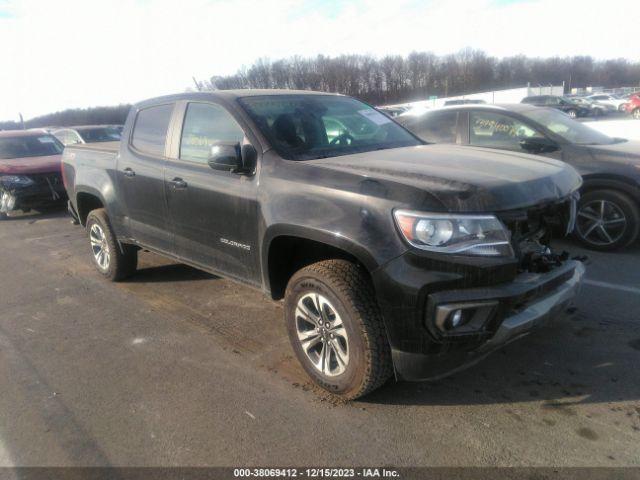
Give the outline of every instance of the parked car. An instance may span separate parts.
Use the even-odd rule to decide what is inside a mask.
[[[478,99],[457,99],[455,100],[448,100],[444,102],[444,106],[466,105],[467,104],[486,104],[486,101]]]
[[[574,97],[570,99],[573,103],[589,108],[591,116],[601,116],[618,111],[613,105],[592,100],[582,97]]]
[[[52,131],[52,134],[66,146],[77,144],[106,142],[119,141],[121,137],[121,131],[118,126],[110,125],[89,125],[87,126],[81,126],[62,128]]]
[[[584,183],[579,204],[575,235],[588,247],[599,250],[612,250],[627,246],[637,241],[640,229],[640,143],[609,137],[552,109],[535,107],[523,104],[468,107],[448,107],[411,119],[402,117],[398,119],[404,126],[427,142],[446,143],[533,153],[564,161],[575,167],[583,177]]]
[[[626,100],[610,94],[599,93],[586,97],[587,99],[601,103],[607,104],[613,107],[619,111],[624,111],[624,105],[626,102]]]
[[[575,293],[585,270],[580,262],[554,252],[548,244],[551,228],[571,229],[580,177],[572,167],[555,160],[447,145],[428,146],[392,120],[366,104],[346,96],[301,91],[241,90],[179,94],[145,101],[133,107],[126,122],[122,142],[67,147],[62,158],[72,214],[86,228],[91,259],[100,274],[113,281],[134,274],[140,247],[263,290],[283,303],[285,321],[294,352],[311,378],[320,386],[343,398],[356,398],[382,385],[390,377],[417,380],[441,376],[467,365],[562,312]],[[339,118],[358,117],[377,133],[361,138],[347,121],[338,135],[327,135]]]
[[[0,132],[0,220],[6,219],[8,213],[18,210],[28,211],[34,208],[39,208],[58,203],[64,204],[67,198],[61,177],[61,154],[64,148],[56,138],[44,131],[24,130],[13,131],[8,130]]]
[[[631,95],[625,104],[625,110],[635,118],[635,119],[640,120],[640,92],[635,94]]]
[[[591,109],[576,103],[570,99],[563,97],[551,95],[540,95],[538,96],[529,96],[521,100],[521,103],[537,106],[548,107],[562,111],[572,118],[583,117],[590,115]]]

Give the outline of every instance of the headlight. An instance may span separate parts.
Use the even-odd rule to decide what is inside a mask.
[[[509,239],[510,233],[494,215],[474,215],[426,213],[402,210],[395,210],[394,215],[397,226],[406,240],[413,246],[420,249],[436,252],[481,256],[494,256],[509,257],[514,255]]]
[[[32,185],[34,183],[32,179],[26,176],[22,175],[2,175],[0,178],[0,183],[6,186],[11,186],[24,187]]]

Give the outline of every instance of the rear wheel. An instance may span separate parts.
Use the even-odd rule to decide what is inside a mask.
[[[635,108],[637,109],[633,110],[632,115],[634,119],[640,119],[640,108]]]
[[[625,111],[625,106],[624,104],[620,104],[618,108],[618,111],[623,112]]]
[[[106,278],[113,281],[118,281],[126,278],[132,275],[135,271],[137,267],[137,249],[129,245],[123,245],[122,250],[118,243],[109,222],[105,209],[98,209],[90,212],[87,218],[86,226],[90,247],[91,256],[94,264],[98,271]]]
[[[345,399],[354,399],[369,393],[383,384],[392,374],[390,349],[382,319],[369,279],[358,265],[345,260],[327,260],[310,265],[296,273],[289,282],[285,296],[285,320],[291,344],[298,359],[307,373],[315,383],[333,394]]]
[[[619,249],[632,243],[637,239],[640,228],[640,211],[636,202],[624,193],[614,190],[597,190],[588,192],[582,196],[579,203],[576,221],[575,234],[584,245],[595,250],[607,251]]]
[[[567,111],[567,115],[572,118],[576,118],[577,116],[577,111],[572,109]]]

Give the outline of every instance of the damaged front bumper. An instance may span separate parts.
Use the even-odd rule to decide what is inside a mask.
[[[474,269],[467,266],[451,267],[449,272],[437,271],[419,263],[415,256],[408,255],[397,258],[374,276],[378,298],[389,337],[396,378],[413,381],[432,380],[449,375],[473,364],[491,352],[545,324],[552,318],[562,316],[579,290],[585,271],[583,263],[576,260],[567,260],[545,272],[521,272],[514,275],[511,265],[477,265]],[[465,320],[455,329],[450,323],[458,311]]]
[[[463,345],[463,340],[471,340],[471,336],[453,335],[439,339],[444,345],[449,344],[450,348],[444,348],[435,354],[408,352],[398,349],[392,349],[392,356],[398,377],[407,380],[433,380],[449,375],[472,365],[493,351],[517,339],[546,324],[552,319],[562,317],[574,298],[578,294],[585,271],[584,265],[578,261],[567,261],[562,268],[543,274],[522,274],[514,282],[501,286],[438,293],[429,299],[431,311],[435,311],[440,305],[454,304],[463,308],[465,304],[480,304],[485,303],[495,305],[495,317],[487,320],[486,330],[477,333],[475,337],[476,344],[468,349]]]

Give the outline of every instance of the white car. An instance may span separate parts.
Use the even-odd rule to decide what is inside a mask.
[[[606,94],[595,94],[590,96],[586,97],[588,99],[597,102],[613,106],[619,111],[624,111],[624,105],[627,101],[626,100],[617,98],[612,95]]]

